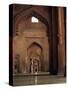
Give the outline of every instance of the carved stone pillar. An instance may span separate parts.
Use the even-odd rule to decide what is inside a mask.
[[[64,37],[65,33],[65,32],[64,28],[65,30],[64,25],[64,8],[60,7],[58,9],[58,24],[59,22],[58,26],[59,24],[58,31],[58,36],[59,40],[58,49],[58,56],[59,62],[58,60],[59,68],[59,72],[64,72],[65,60],[65,35]]]

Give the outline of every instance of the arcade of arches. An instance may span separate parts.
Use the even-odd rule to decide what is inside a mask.
[[[64,73],[65,68],[66,64],[65,57],[65,22],[66,24],[65,15],[65,8],[63,7],[53,7],[45,6],[27,5],[14,5],[14,12],[13,14],[14,20],[13,22],[15,23],[13,27],[13,73],[33,73],[38,72],[36,73],[49,72],[51,74],[57,75],[59,73]],[[39,21],[37,22],[32,22],[32,17],[34,17]]]

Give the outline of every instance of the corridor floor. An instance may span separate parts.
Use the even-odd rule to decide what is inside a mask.
[[[13,81],[14,86],[23,85],[33,85],[46,84],[54,84],[65,83],[66,81],[66,79],[63,74],[55,75],[43,74],[44,73],[40,74],[32,74],[28,75],[30,74],[22,75],[18,75],[14,76]]]

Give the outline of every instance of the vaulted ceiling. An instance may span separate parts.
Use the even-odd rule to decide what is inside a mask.
[[[14,11],[13,14],[16,25],[22,20],[26,20],[28,18],[33,16],[37,18],[42,22],[47,25],[48,28],[49,24],[48,26],[49,22],[49,13],[48,8],[50,7],[46,6],[42,6],[36,5],[38,6],[34,5],[24,5],[14,4],[14,8],[13,6]]]

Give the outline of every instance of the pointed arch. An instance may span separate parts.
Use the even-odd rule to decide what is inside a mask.
[[[43,16],[32,8],[28,8],[30,9],[26,9],[26,10],[19,13],[14,17],[14,21],[16,22],[15,27],[17,28],[19,23],[20,23],[21,20],[25,19],[25,20],[33,16],[35,17],[45,25],[47,26],[47,34],[48,36],[49,28],[49,23],[47,19],[48,18]]]
[[[34,43],[30,44],[28,48],[27,49],[27,50],[33,46],[34,45],[39,46],[37,47],[41,48],[42,51],[42,49],[41,45],[36,42],[32,42]]]

